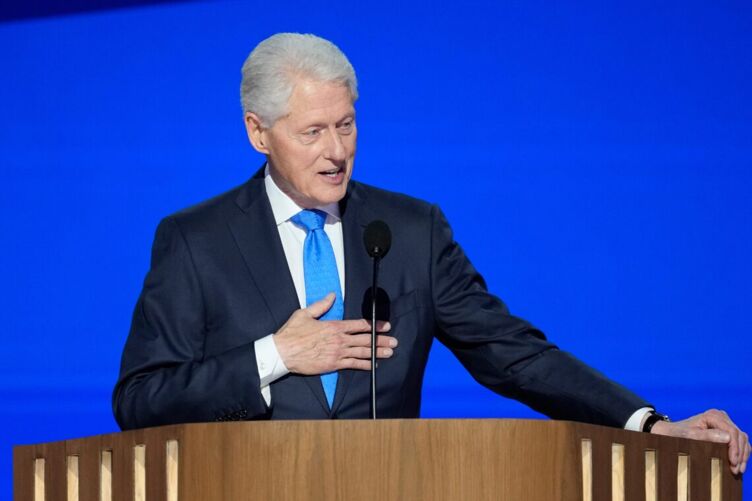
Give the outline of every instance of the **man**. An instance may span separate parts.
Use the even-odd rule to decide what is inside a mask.
[[[351,181],[357,136],[354,103],[357,98],[356,76],[346,57],[332,43],[311,35],[277,34],[259,44],[244,63],[241,93],[246,129],[252,146],[267,157],[267,164],[247,184],[162,220],[156,233],[150,270],[136,308],[113,398],[115,416],[123,429],[180,422],[253,419],[364,418],[369,416],[370,325],[360,314],[371,278],[371,264],[362,243],[364,226],[378,218],[391,225],[395,241],[383,264],[380,284],[388,297],[389,319],[378,324],[378,408],[380,418],[418,417],[423,373],[434,336],[448,346],[480,383],[552,417],[729,443],[729,460],[734,473],[744,471],[750,450],[747,437],[721,411],[710,411],[685,421],[670,423],[643,400],[552,345],[531,324],[510,315],[502,301],[491,294],[456,242],[441,211],[428,203]]]

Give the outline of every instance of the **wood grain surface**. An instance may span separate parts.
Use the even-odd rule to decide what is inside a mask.
[[[68,500],[67,471],[68,457],[78,457],[79,501],[100,500],[101,460],[103,451],[111,451],[112,501],[133,501],[134,495],[136,449],[144,452],[143,494],[147,501],[168,500],[168,478],[177,476],[177,496],[171,488],[169,501],[258,500],[506,500],[547,501],[583,499],[583,478],[592,478],[592,500],[625,499],[629,501],[646,501],[646,452],[653,451],[657,500],[677,500],[677,474],[680,454],[688,457],[689,500],[710,500],[713,485],[723,501],[741,501],[741,479],[730,474],[724,445],[673,438],[576,423],[533,420],[463,420],[295,421],[212,423],[168,426],[30,446],[19,446],[14,449],[14,501],[34,500],[34,460],[45,458],[45,501]],[[582,462],[583,440],[590,441],[591,461]],[[717,462],[715,481],[711,479],[713,457]]]

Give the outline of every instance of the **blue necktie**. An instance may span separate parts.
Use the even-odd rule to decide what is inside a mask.
[[[324,229],[326,214],[319,210],[304,210],[290,218],[293,223],[307,230],[307,234],[304,243],[303,254],[306,297],[306,307],[322,299],[331,292],[335,292],[336,298],[331,308],[322,316],[319,320],[342,320],[344,315],[344,307],[338,271],[334,253],[331,243]],[[330,409],[333,403],[338,377],[337,371],[321,375],[322,383]]]

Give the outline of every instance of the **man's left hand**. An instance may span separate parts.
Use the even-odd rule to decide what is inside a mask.
[[[728,443],[728,450],[731,472],[735,474],[745,473],[746,465],[750,455],[750,445],[748,435],[737,427],[724,411],[712,409],[705,412],[681,421],[673,422],[660,421],[655,423],[651,431],[656,434],[722,443]]]

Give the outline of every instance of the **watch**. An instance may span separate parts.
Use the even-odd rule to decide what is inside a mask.
[[[653,427],[657,422],[661,421],[670,422],[669,417],[663,414],[653,411],[647,418],[643,424],[642,431],[646,433],[650,433]]]

